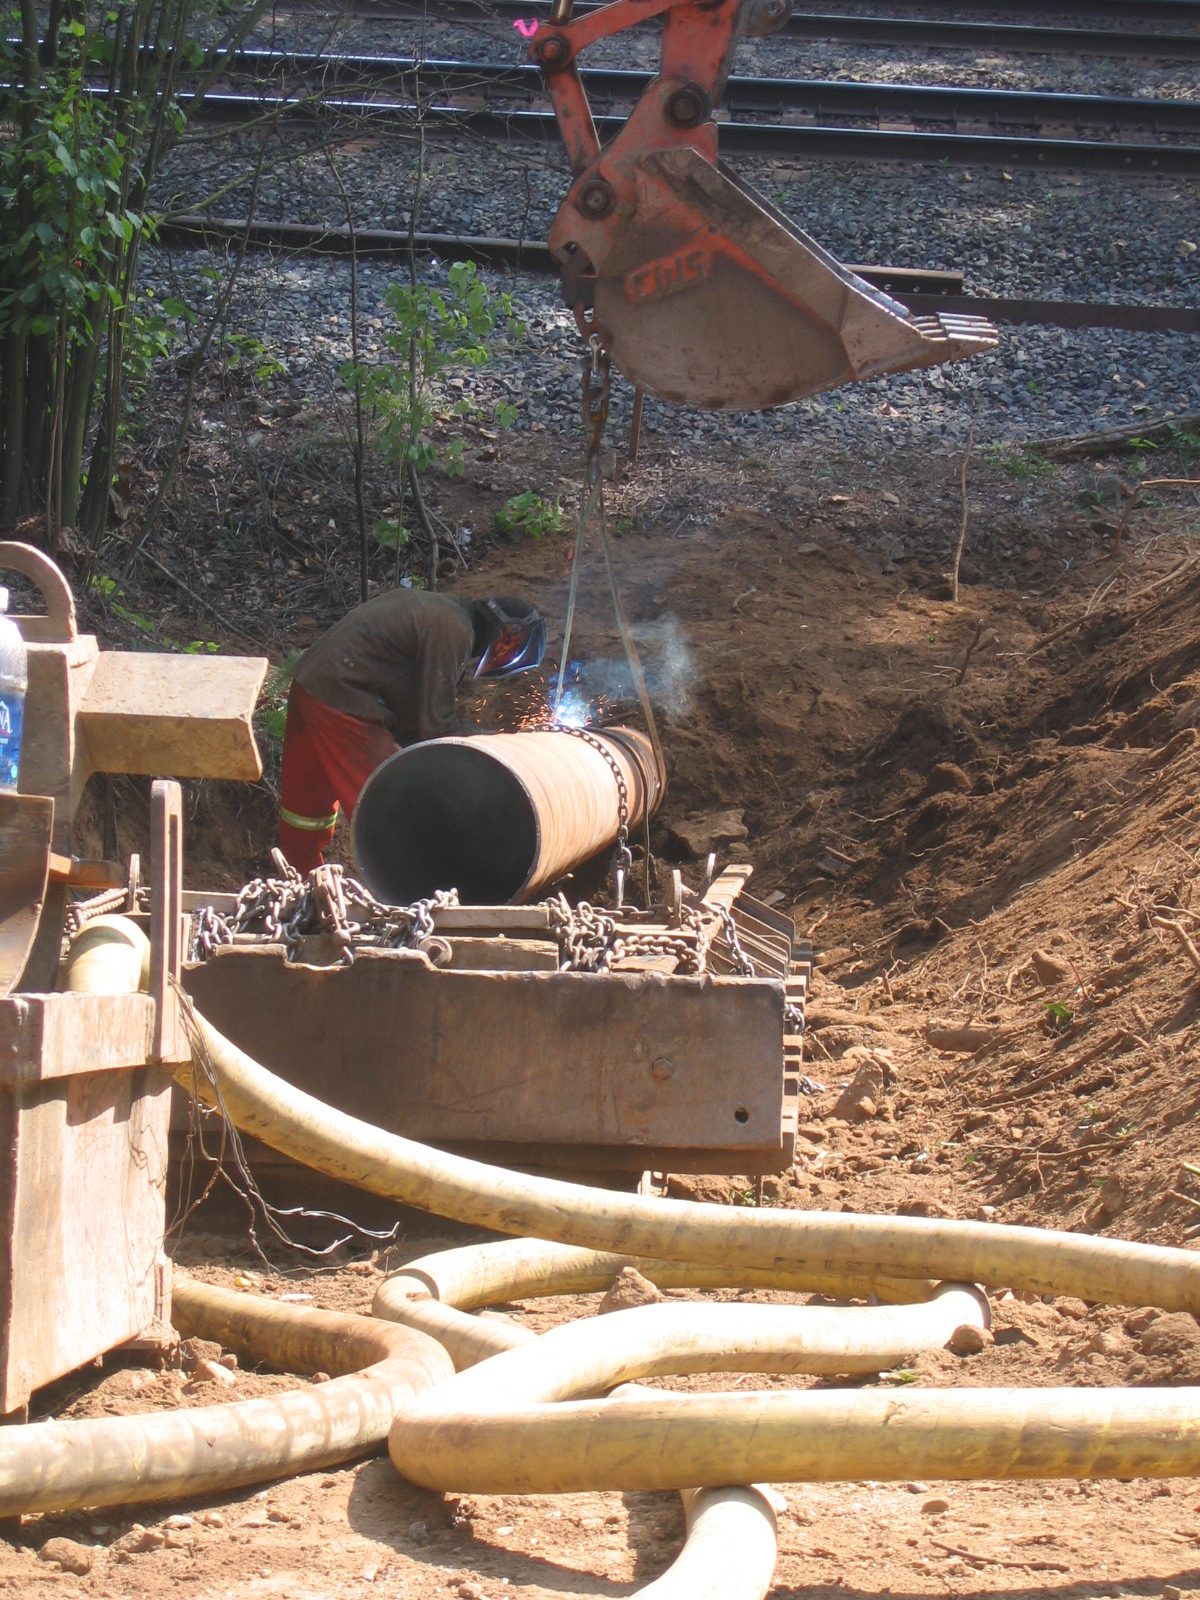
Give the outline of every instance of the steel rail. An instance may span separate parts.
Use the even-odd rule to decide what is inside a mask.
[[[161,220],[156,231],[157,241],[168,247],[186,247],[212,240],[244,241],[250,248],[373,259],[407,260],[409,252],[448,259],[469,259],[484,265],[541,274],[555,274],[559,270],[545,242],[452,234],[415,233],[411,238],[406,231],[321,226],[291,222],[268,222],[178,214]],[[962,291],[962,272],[875,265],[855,264],[847,268],[879,289],[898,295],[927,294],[936,298]]]
[[[1051,170],[1116,172],[1129,175],[1200,176],[1200,146],[973,134],[881,131],[726,121],[720,124],[722,147],[727,151],[769,156]],[[398,103],[221,94],[205,94],[199,111],[200,118],[244,123],[262,115],[348,116],[365,121],[409,115],[428,133],[467,134],[493,142],[558,142],[558,127],[552,112],[467,110],[461,108]],[[593,120],[603,143],[626,126],[625,119],[599,116]],[[185,108],[190,98],[182,93],[177,98]]]
[[[729,79],[722,98],[730,113],[806,113],[819,117],[841,116],[890,118],[901,116],[944,123],[968,120],[992,126],[1129,127],[1171,133],[1200,133],[1200,101],[1181,101],[1140,97],[905,84],[736,76]],[[483,85],[490,91],[542,97],[545,92],[541,71],[531,65],[378,55],[304,55],[249,49],[237,52],[228,63],[231,72],[261,80],[291,74],[326,85],[402,83],[413,93],[449,94]],[[584,67],[580,75],[593,101],[635,101],[654,77],[649,71]]]
[[[953,22],[937,18],[879,17],[826,13],[795,12],[781,32],[787,36],[878,45],[916,46],[968,50],[990,49],[1014,53],[1079,54],[1175,60],[1200,59],[1200,34],[1121,32],[1085,27],[1059,27],[991,22]],[[354,15],[381,20],[420,17],[430,20],[505,21],[549,16],[546,0],[428,0],[351,0]],[[577,0],[576,15],[597,8],[588,0]],[[1083,7],[1080,14],[1089,15],[1094,8]],[[1110,7],[1105,10],[1106,15],[1120,15]],[[1030,9],[1039,12],[1034,0],[1030,0]],[[1177,11],[1171,20],[1181,20]]]
[[[958,0],[886,0],[887,7],[898,12],[914,9],[932,13],[939,11],[1003,10],[1012,14],[1028,13],[1038,16],[1076,17],[1092,19],[1102,17],[1120,21],[1164,21],[1188,23],[1200,22],[1200,3],[1196,0],[1076,0],[1004,0],[1002,5],[988,6],[980,0],[974,5]],[[819,0],[814,8],[826,13],[859,5],[862,0]]]
[[[1009,325],[1038,325],[1072,329],[1111,328],[1135,332],[1200,334],[1200,309],[1174,306],[963,296],[962,273],[857,264],[849,268],[875,286],[889,292],[915,313],[961,312]],[[215,240],[242,240],[249,248],[379,259],[407,260],[410,245],[408,233],[379,230],[357,230],[292,223],[251,223],[239,219],[178,216],[162,220],[157,232],[157,245],[166,248],[190,248]],[[417,254],[473,260],[483,265],[548,275],[559,270],[543,242],[438,234],[416,234],[411,245]]]

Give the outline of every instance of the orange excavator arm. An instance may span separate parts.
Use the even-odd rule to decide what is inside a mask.
[[[720,101],[739,39],[776,30],[790,17],[790,0],[617,0],[571,19],[572,0],[557,0],[550,19],[537,28],[529,53],[543,71],[575,178],[550,230],[549,245],[562,273],[564,293],[586,338],[595,338],[631,383],[662,399],[701,409],[763,409],[856,380],[964,358],[996,347],[996,330],[983,318],[954,315],[915,318],[901,305],[851,272],[720,162],[714,109]],[[577,62],[586,45],[658,14],[663,17],[661,68],[616,137],[601,150]]]

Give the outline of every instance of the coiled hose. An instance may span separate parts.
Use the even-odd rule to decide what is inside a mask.
[[[744,1313],[775,1308],[711,1307],[713,1319],[662,1305],[608,1318],[601,1338],[589,1324],[573,1324],[496,1356],[403,1407],[390,1433],[391,1456],[407,1477],[432,1487],[502,1491],[680,1487],[766,1479],[1194,1475],[1200,1467],[1200,1390],[898,1391],[640,1395],[607,1402],[586,1398],[634,1378],[671,1372],[798,1365],[794,1348],[780,1355],[778,1330]],[[711,1268],[873,1284],[884,1278],[912,1280],[914,1296],[928,1294],[927,1279],[942,1277],[1170,1310],[1200,1309],[1200,1258],[1179,1250],[1021,1228],[936,1220],[800,1212],[752,1211],[626,1196],[515,1174],[429,1149],[342,1114],[276,1078],[192,1013],[193,1063],[180,1079],[244,1130],[301,1162],[378,1194],[481,1226],[606,1251]]]

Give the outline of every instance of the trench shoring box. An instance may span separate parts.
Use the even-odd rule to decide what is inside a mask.
[[[607,972],[559,971],[550,920],[544,907],[447,907],[432,911],[436,935],[451,949],[448,965],[436,966],[421,952],[364,949],[345,967],[314,939],[291,961],[282,945],[234,944],[183,968],[183,985],[208,1020],[264,1066],[336,1108],[408,1137],[494,1162],[587,1173],[665,1171],[760,1173],[784,1170],[793,1160],[799,1048],[787,1003],[802,1005],[806,968],[796,955],[788,924],[744,897],[729,895],[742,944],[752,946],[759,976],[719,968],[697,977],[674,974],[655,961]],[[185,907],[205,898],[188,892]]]

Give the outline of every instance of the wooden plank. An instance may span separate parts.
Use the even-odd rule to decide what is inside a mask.
[[[93,636],[81,636],[69,644],[27,643],[29,685],[26,696],[21,766],[22,792],[52,797],[55,803],[54,850],[69,855],[71,822],[90,770],[79,742],[75,713],[93,673],[99,652]]]
[[[438,971],[365,950],[351,967],[328,969],[285,964],[281,951],[234,948],[184,970],[184,984],[205,1016],[262,1064],[343,1110],[416,1139],[710,1149],[714,1152],[779,1149],[783,1007],[774,982],[634,974]]]
[[[545,905],[498,907],[466,906],[438,908],[432,912],[434,926],[439,933],[450,934],[464,933],[549,934],[551,930],[550,912]]]
[[[754,872],[753,866],[748,864],[732,864],[721,872],[706,892],[703,898],[709,904],[715,906],[724,906],[729,910]]]
[[[149,995],[104,995],[73,993],[14,995],[0,1001],[0,1086],[7,1087],[65,1078],[82,1072],[103,1073],[144,1066],[151,1056],[155,1007]]]
[[[79,712],[79,723],[93,770],[117,773],[257,780],[263,773],[252,724],[255,703],[268,666],[264,658],[104,652],[99,656]]]
[[[502,971],[557,971],[558,953],[555,944],[525,939],[515,940],[500,934],[482,937],[454,937],[449,940],[453,953],[450,967],[456,970]]]
[[[190,890],[184,889],[181,894],[181,907],[184,912],[193,912],[209,906],[223,915],[232,915],[237,909],[237,894],[230,892],[203,890]]]
[[[136,1335],[170,1312],[165,1302],[167,1279],[163,1253],[169,1078],[155,1068],[79,1075],[22,1086],[7,1096],[15,1169],[10,1167],[1,1209],[8,1271],[0,1304],[4,1360],[0,1373],[0,1412],[24,1405],[33,1390]]]

